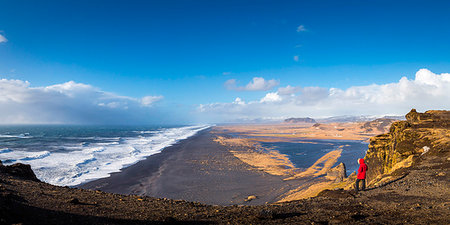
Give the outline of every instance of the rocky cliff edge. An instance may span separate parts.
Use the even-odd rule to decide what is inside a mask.
[[[389,133],[376,136],[371,138],[367,153],[364,159],[369,167],[367,174],[367,180],[370,186],[378,186],[404,176],[408,172],[404,168],[409,167],[418,162],[426,155],[434,156],[438,160],[447,160],[450,147],[450,111],[438,110],[431,110],[424,113],[418,113],[414,108],[405,116],[407,121],[400,121],[392,123]]]

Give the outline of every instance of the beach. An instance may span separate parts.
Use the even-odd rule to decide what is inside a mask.
[[[132,194],[144,196],[192,201],[215,205],[255,205],[295,200],[312,197],[326,188],[335,188],[333,178],[326,177],[328,171],[337,164],[344,162],[350,165],[356,161],[357,157],[363,157],[367,144],[356,143],[354,139],[349,142],[321,139],[322,140],[293,138],[287,139],[281,139],[273,133],[273,129],[269,129],[264,133],[260,131],[265,137],[272,136],[271,141],[277,140],[282,142],[267,142],[267,138],[262,138],[250,132],[242,132],[237,136],[229,130],[243,127],[229,127],[215,126],[199,132],[193,136],[180,141],[157,154],[151,155],[144,160],[123,169],[119,172],[113,173],[108,177],[96,180],[77,186],[83,188],[121,194]],[[252,129],[259,129],[257,125]]]
[[[302,181],[298,180],[285,181],[283,176],[272,175],[245,163],[236,157],[224,146],[214,141],[216,135],[211,133],[211,129],[207,129],[190,138],[180,141],[176,144],[166,148],[160,153],[150,156],[146,159],[128,167],[108,177],[86,183],[79,186],[81,188],[100,190],[113,193],[143,195],[162,198],[179,199],[217,205],[258,205],[278,201],[281,195],[299,185]],[[249,196],[256,196],[251,201],[247,201]]]

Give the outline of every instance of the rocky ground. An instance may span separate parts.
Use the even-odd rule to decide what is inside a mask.
[[[313,198],[285,203],[255,206],[216,206],[177,200],[161,199],[131,195],[123,195],[113,194],[97,191],[53,186],[36,180],[25,166],[8,167],[2,166],[0,177],[0,224],[146,224],[150,223],[163,224],[183,223],[202,224],[328,224],[450,224],[450,190],[449,175],[450,159],[447,155],[423,155],[412,167],[401,171],[407,176],[384,186],[357,193],[343,190],[325,191]]]

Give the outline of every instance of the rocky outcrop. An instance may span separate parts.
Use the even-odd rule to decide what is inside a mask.
[[[387,132],[388,129],[391,124],[395,121],[394,119],[380,118],[375,120],[366,122],[359,128],[364,129],[365,129],[365,132],[373,132],[374,130],[375,129],[381,132]]]
[[[0,162],[0,173],[2,173],[10,175],[18,178],[35,181],[39,181],[38,179],[31,168],[31,166],[26,164],[18,163],[9,166],[5,166]]]
[[[326,177],[330,180],[332,180],[337,183],[340,182],[344,181],[345,178],[347,178],[346,172],[346,168],[344,163],[340,163],[340,164],[333,168],[327,171],[327,173]]]
[[[449,111],[439,110],[431,110],[427,111],[424,113],[419,113],[414,109],[413,109],[405,116],[407,120],[413,127],[420,128],[450,128],[450,113]]]
[[[305,118],[289,118],[284,120],[285,123],[316,123],[316,121],[314,119],[307,117]]]
[[[402,167],[399,165],[411,166],[414,159],[423,154],[439,154],[450,150],[450,111],[431,110],[424,113],[419,113],[414,109],[405,116],[407,120],[395,122],[390,127],[389,133],[384,134],[373,137],[370,140],[369,148],[366,154],[365,159],[366,163],[369,167],[367,174],[367,180],[373,184],[382,179],[382,176],[389,174]]]

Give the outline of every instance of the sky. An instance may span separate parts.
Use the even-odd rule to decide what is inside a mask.
[[[89,0],[71,1],[48,1],[0,0],[0,124],[180,124],[233,122],[259,120],[275,120],[290,117],[321,117],[347,115],[405,115],[412,107],[422,111],[430,109],[450,109],[450,26],[449,1],[399,1],[367,0],[344,1],[222,0],[108,1]]]

